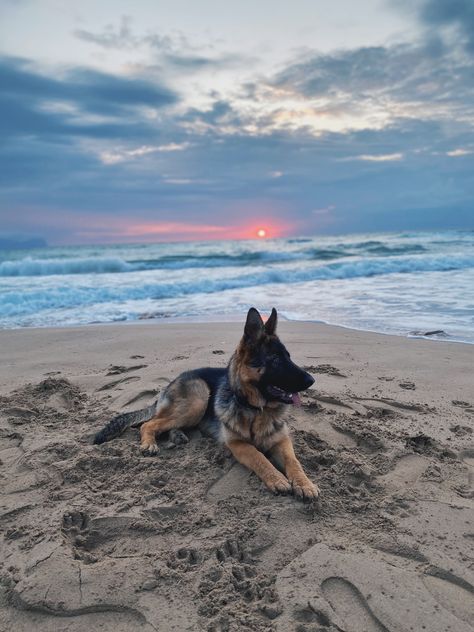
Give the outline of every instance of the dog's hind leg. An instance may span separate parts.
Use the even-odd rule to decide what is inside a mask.
[[[141,439],[140,447],[142,451],[147,454],[154,454],[158,452],[158,446],[156,442],[156,436],[171,429],[179,427],[175,418],[162,413],[160,413],[149,421],[143,424],[140,429]]]
[[[152,419],[141,426],[141,450],[147,454],[155,454],[158,450],[156,439],[157,435],[170,430],[194,427],[200,422],[207,408],[210,391],[205,381],[197,378],[189,379],[178,378],[170,384],[158,405],[156,414]]]

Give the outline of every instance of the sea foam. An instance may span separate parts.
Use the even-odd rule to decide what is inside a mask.
[[[0,276],[8,277],[17,276],[36,276],[57,275],[119,272],[123,272],[133,270],[133,266],[120,258],[85,257],[81,258],[57,259],[36,259],[29,257],[19,260],[8,260],[0,263]]]
[[[213,313],[244,312],[252,303],[263,308],[280,307],[283,314],[300,319],[319,320],[377,330],[406,331],[407,327],[434,329],[447,328],[464,339],[474,339],[474,299],[472,293],[474,270],[474,232],[448,231],[433,233],[358,235],[272,240],[198,242],[188,243],[46,248],[27,251],[8,252],[0,253],[0,327],[68,324],[138,319],[142,316],[207,315],[211,305]]]

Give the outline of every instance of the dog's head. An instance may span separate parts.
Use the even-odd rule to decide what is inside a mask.
[[[300,404],[298,392],[305,390],[314,383],[313,377],[293,362],[288,351],[276,334],[277,320],[277,312],[274,307],[268,320],[264,323],[259,313],[255,308],[251,308],[248,313],[244,330],[244,334],[237,352],[240,361],[241,375],[247,383],[257,389],[263,398],[268,402],[277,402],[287,404]]]

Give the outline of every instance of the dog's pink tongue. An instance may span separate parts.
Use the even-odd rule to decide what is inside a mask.
[[[293,395],[292,393],[292,401],[294,406],[300,407],[302,404],[300,397],[298,393],[294,393]]]

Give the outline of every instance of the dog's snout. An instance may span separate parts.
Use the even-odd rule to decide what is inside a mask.
[[[315,381],[315,379],[308,373],[306,373],[304,377],[304,388],[306,389],[313,385]]]

